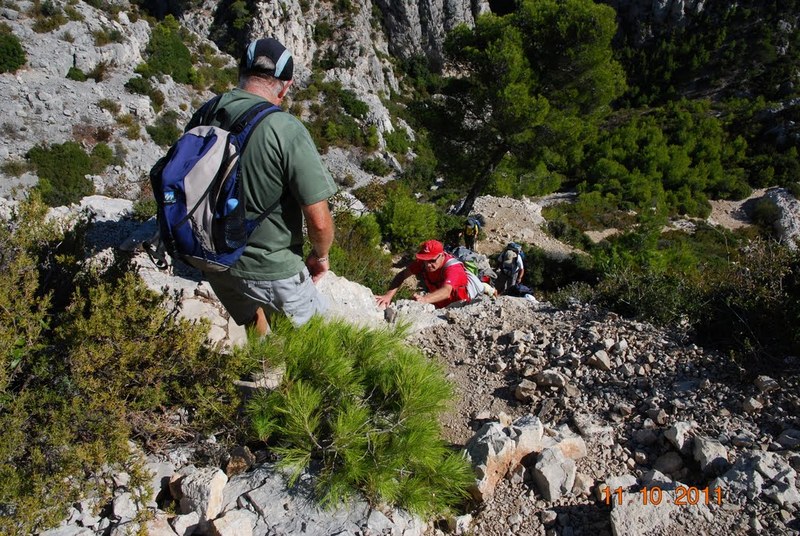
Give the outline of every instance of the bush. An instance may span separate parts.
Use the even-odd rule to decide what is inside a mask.
[[[44,202],[51,206],[61,206],[79,202],[81,198],[94,193],[94,184],[85,177],[93,172],[93,162],[90,156],[76,142],[65,142],[64,144],[47,147],[39,146],[32,148],[26,156],[34,167],[40,180],[36,188],[40,191]]]
[[[171,146],[180,136],[183,132],[177,125],[178,114],[172,110],[158,117],[154,125],[147,126],[146,130],[150,135],[154,142],[162,146]]]
[[[333,27],[329,22],[325,21],[318,21],[315,26],[313,30],[313,37],[316,44],[321,44],[328,40],[332,38],[333,34]]]
[[[97,102],[97,106],[101,109],[109,111],[113,116],[119,113],[121,109],[120,104],[116,100],[105,98],[101,99]]]
[[[16,36],[12,33],[4,31],[0,31],[0,73],[14,72],[25,64],[27,60],[25,52]]]
[[[800,253],[770,241],[756,240],[737,251],[732,262],[724,268],[708,274],[709,284],[704,297],[707,305],[695,323],[696,331],[701,340],[733,351],[747,368],[781,374],[785,372],[784,355],[800,355],[800,332],[796,329],[800,322]]]
[[[387,198],[388,190],[384,185],[376,180],[374,180],[366,185],[356,189],[352,192],[354,196],[366,206],[369,210],[374,212],[380,209],[385,203]]]
[[[370,214],[362,217],[357,217],[348,212],[338,212],[335,216],[336,229],[335,241],[330,253],[331,268],[336,274],[369,287],[375,293],[381,293],[386,291],[393,276],[391,256],[385,253],[380,246],[381,238],[380,228],[374,216]]]
[[[452,396],[452,390],[439,366],[425,358],[419,350],[405,346],[402,331],[379,331],[356,327],[341,321],[326,323],[318,316],[302,327],[294,330],[287,320],[274,323],[271,336],[250,347],[249,356],[258,363],[283,364],[287,372],[279,390],[261,393],[248,404],[248,413],[257,437],[273,445],[282,465],[292,471],[292,482],[315,460],[321,464],[317,489],[323,504],[335,504],[361,491],[371,503],[395,505],[424,516],[446,513],[465,500],[467,486],[475,480],[465,457],[449,450],[441,439],[437,417]]]
[[[157,74],[168,74],[178,83],[191,83],[195,74],[190,52],[183,42],[178,21],[171,15],[167,15],[164,20],[153,28],[150,40],[145,50],[147,57],[147,64],[141,67],[145,76],[151,76]]]
[[[31,170],[31,166],[27,162],[23,160],[16,160],[8,159],[0,166],[0,170],[5,174],[10,176],[19,177],[23,174]]]
[[[83,82],[87,80],[87,76],[82,70],[78,68],[73,66],[68,71],[66,77],[69,79],[76,81]]]
[[[397,128],[391,132],[388,132],[384,134],[387,149],[394,154],[402,156],[406,154],[410,147],[410,140],[407,131],[402,128]]]
[[[385,204],[378,210],[377,217],[384,237],[390,241],[395,250],[415,250],[422,242],[438,236],[438,211],[434,205],[419,202],[406,188],[400,186],[388,191]]]
[[[195,431],[218,429],[223,421],[233,435],[234,414],[239,402],[233,383],[245,370],[237,356],[221,356],[202,347],[208,326],[176,319],[176,310],[166,307],[166,297],[150,292],[125,263],[116,263],[103,272],[84,268],[84,224],[67,230],[56,221],[46,221],[47,207],[34,195],[21,205],[11,226],[0,229],[0,422],[5,432],[0,435],[0,534],[31,534],[52,527],[68,516],[69,507],[90,492],[108,500],[113,492],[113,482],[97,472],[124,470],[132,475],[131,489],[137,489],[148,481],[130,460],[129,441],[132,437],[144,438],[149,445],[158,445]],[[179,407],[191,407],[191,425],[163,425],[165,413]]]
[[[140,76],[129,79],[124,86],[129,92],[146,96],[153,92],[154,88],[149,80]]]
[[[353,91],[349,90],[342,90],[340,93],[340,102],[346,113],[355,118],[362,119],[366,116],[369,111],[369,106],[364,102],[358,99]]]
[[[102,28],[92,32],[96,46],[103,46],[112,43],[124,43],[124,37],[121,31],[115,28],[110,30]]]
[[[524,282],[527,286],[548,292],[555,291],[570,284],[581,283],[593,283],[597,281],[599,275],[595,272],[592,256],[585,254],[573,254],[568,257],[560,258],[554,258],[547,255],[544,250],[538,247],[525,248],[525,267]]]
[[[134,140],[140,139],[141,135],[141,128],[136,119],[132,114],[125,114],[116,117],[116,119],[118,124],[125,128],[126,135],[129,139]]]
[[[95,174],[101,173],[106,167],[114,163],[115,159],[114,151],[104,142],[98,142],[92,150],[91,155],[91,171]]]
[[[365,158],[361,163],[361,168],[367,172],[380,177],[383,177],[391,173],[392,167],[381,158],[377,157],[373,157],[371,158]]]
[[[767,230],[772,230],[774,225],[781,217],[781,210],[771,199],[762,198],[755,202],[752,214],[752,219],[755,224]]]
[[[157,205],[155,199],[139,199],[134,202],[133,205],[132,219],[135,221],[144,222],[156,215]]]
[[[34,0],[33,4],[29,12],[31,16],[35,19],[33,26],[34,31],[38,33],[47,33],[56,29],[67,23],[67,18],[59,7],[55,3],[50,0],[45,0],[43,3],[38,0]]]
[[[101,82],[105,79],[107,72],[110,66],[108,62],[104,61],[100,61],[99,63],[95,65],[91,72],[86,77],[91,78],[97,82]]]

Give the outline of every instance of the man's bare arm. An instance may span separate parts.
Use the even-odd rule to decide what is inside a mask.
[[[309,239],[312,245],[312,251],[306,262],[312,276],[312,280],[316,283],[329,269],[328,255],[334,238],[334,224],[326,199],[317,203],[303,206],[302,208],[306,223]]]

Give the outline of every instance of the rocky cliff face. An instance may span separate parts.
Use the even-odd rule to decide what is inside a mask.
[[[685,24],[687,20],[696,14],[702,12],[705,6],[705,0],[600,0],[609,5],[617,11],[619,21],[627,27],[629,31],[640,43],[652,36],[654,28],[673,25],[678,26]]]
[[[122,163],[93,178],[97,192],[129,197],[136,194],[150,167],[163,152],[144,132],[144,127],[153,124],[159,114],[148,97],[130,93],[123,85],[135,75],[136,66],[143,62],[152,27],[144,20],[127,15],[127,3],[116,17],[80,1],[73,6],[79,15],[54,31],[38,33],[33,30],[33,2],[22,1],[3,7],[1,15],[22,43],[29,62],[15,73],[0,75],[0,105],[5,112],[3,127],[6,134],[0,141],[0,159],[19,162],[33,146],[56,144],[74,140],[89,142],[89,147],[98,140],[81,140],[88,133],[107,135],[109,145],[118,147]],[[256,4],[248,37],[275,36],[294,53],[297,85],[307,85],[314,65],[324,61],[326,82],[336,80],[369,105],[370,112],[364,121],[377,127],[379,135],[397,128],[383,102],[401,90],[394,59],[424,55],[435,64],[442,62],[445,33],[460,23],[473,24],[476,16],[490,9],[486,0],[429,0],[419,3],[406,0],[380,0],[377,8],[368,0],[353,0],[346,8],[327,2],[308,3],[294,0],[280,3],[264,2]],[[211,96],[164,76],[151,80],[164,96],[163,110],[177,113],[177,125],[184,125],[197,103]],[[219,2],[205,0],[183,14],[181,23],[198,36],[203,45],[216,48],[209,39]],[[5,176],[0,185],[0,195],[7,196],[37,182],[35,175],[23,172],[20,176]],[[332,157],[340,174],[361,177],[357,157],[344,158],[338,149]],[[66,77],[72,67],[87,74],[100,67],[104,74],[96,80],[76,81]],[[141,137],[127,135],[119,117],[131,117],[140,128]],[[121,37],[111,43],[97,44],[96,33],[114,31]],[[108,101],[115,101],[119,111],[110,111]]]
[[[405,58],[423,55],[435,65],[440,67],[443,62],[443,45],[446,34],[460,24],[474,25],[475,19],[479,15],[490,11],[489,3],[484,0],[424,0],[420,1],[406,0],[376,0],[383,14],[389,39],[390,50],[396,57]]]

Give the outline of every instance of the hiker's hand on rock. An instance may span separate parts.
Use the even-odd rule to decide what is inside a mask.
[[[379,296],[375,296],[376,302],[379,308],[385,308],[389,306],[394,295],[394,293],[390,291],[391,292]]]
[[[422,303],[427,303],[426,295],[424,294],[414,294],[413,296],[413,300]]]
[[[306,259],[306,264],[312,277],[312,281],[316,284],[329,270],[329,261],[327,256],[320,258],[313,253]]]

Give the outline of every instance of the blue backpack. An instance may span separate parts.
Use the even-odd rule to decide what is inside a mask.
[[[199,125],[184,133],[151,169],[150,179],[157,206],[157,217],[162,244],[170,254],[203,271],[221,272],[230,268],[242,255],[250,235],[270,212],[278,205],[279,199],[264,213],[255,219],[247,219],[243,188],[239,171],[239,161],[254,128],[267,116],[281,108],[265,102],[256,105],[248,111],[228,130],[218,127]],[[200,111],[203,123],[209,122],[209,112],[213,110],[219,100],[219,95],[205,104]]]
[[[509,242],[506,246],[504,251],[514,251],[518,255],[524,260],[525,256],[522,246],[520,244],[513,242]]]

